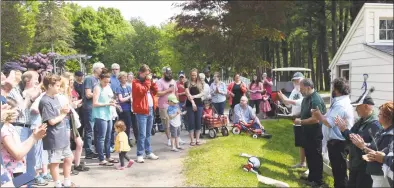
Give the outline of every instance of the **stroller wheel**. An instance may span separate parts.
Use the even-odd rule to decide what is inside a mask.
[[[232,133],[236,135],[239,135],[241,131],[238,127],[234,127],[232,130]]]
[[[156,131],[155,128],[152,128],[151,133],[151,135],[155,135]]]
[[[258,137],[258,135],[257,134],[253,134],[252,137],[252,138],[257,139]]]
[[[210,129],[208,134],[209,134],[210,139],[211,138],[215,138],[217,134],[215,129]]]
[[[229,131],[228,131],[227,127],[223,126],[221,132],[222,132],[222,136],[228,136],[229,135]]]

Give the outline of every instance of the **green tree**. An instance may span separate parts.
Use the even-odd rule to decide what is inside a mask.
[[[160,72],[162,66],[161,59],[158,53],[162,47],[159,42],[161,38],[160,30],[154,26],[148,26],[142,21],[137,19],[132,19],[130,22],[135,30],[136,34],[135,40],[132,40],[132,44],[133,48],[132,51],[135,61],[137,65],[143,64],[147,64],[153,70],[158,73]]]
[[[73,35],[73,26],[67,18],[63,10],[65,3],[57,1],[42,1],[39,6],[39,13],[37,17],[35,40],[34,44],[37,51],[41,51],[43,49],[49,49],[53,52],[64,53],[68,53],[71,51],[74,44]]]
[[[19,55],[29,53],[32,42],[31,25],[26,25],[26,17],[28,17],[28,13],[25,6],[17,1],[1,1],[1,20],[2,18],[1,27],[1,55],[2,53],[1,61],[3,62],[15,59],[19,57]]]

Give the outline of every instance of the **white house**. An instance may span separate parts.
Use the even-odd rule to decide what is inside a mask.
[[[365,3],[360,11],[332,61],[329,67],[331,74],[331,80],[339,77],[343,77],[350,81],[351,93],[351,100],[356,101],[363,91],[361,89],[364,79],[362,74],[368,74],[368,88],[375,87],[375,91],[370,95],[374,100],[377,108],[386,101],[393,100],[393,30],[394,26],[393,17],[393,4],[369,3]]]

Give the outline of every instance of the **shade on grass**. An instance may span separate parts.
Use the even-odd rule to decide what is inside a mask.
[[[272,139],[268,140],[262,138],[254,139],[247,135],[231,135],[227,137],[221,137],[221,134],[218,138],[210,140],[204,145],[195,147],[189,151],[189,154],[185,161],[185,166],[186,182],[187,186],[199,186],[220,187],[224,186],[231,187],[254,187],[258,186],[266,187],[268,186],[258,183],[256,176],[252,173],[247,173],[242,170],[242,166],[247,163],[247,158],[238,156],[241,153],[246,153],[257,156],[260,160],[262,164],[260,168],[262,175],[288,183],[292,187],[306,187],[299,178],[303,170],[291,169],[289,167],[298,162],[299,156],[298,148],[294,148],[294,143],[293,128],[291,122],[287,120],[269,120],[262,122],[266,129],[273,135]],[[334,186],[332,177],[325,177],[326,182],[330,187]]]

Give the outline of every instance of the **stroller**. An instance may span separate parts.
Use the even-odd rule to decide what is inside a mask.
[[[280,100],[278,96],[277,92],[273,92],[268,100],[270,104],[272,110],[266,114],[271,117],[275,117],[279,114],[285,115],[289,115],[291,112],[291,110],[284,105]]]
[[[228,127],[227,129],[228,120],[227,116],[223,115],[218,115],[216,110],[211,103],[207,101],[205,105],[209,105],[210,109],[207,110],[211,114],[206,114],[207,116],[202,118],[203,130],[204,135],[207,128],[209,130],[208,134],[210,138],[215,138],[217,135],[217,133],[221,132],[223,136],[228,136],[229,134]],[[204,109],[205,112],[206,109]],[[220,127],[220,132],[219,130]]]

